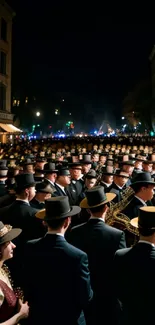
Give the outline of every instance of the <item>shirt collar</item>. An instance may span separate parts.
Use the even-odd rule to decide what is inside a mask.
[[[155,247],[155,245],[153,243],[143,240],[139,240],[138,244],[139,243],[143,243],[151,245],[153,247]]]
[[[93,219],[98,220],[100,220],[104,222],[106,221],[102,218],[94,217],[92,215],[92,218],[91,216],[89,220]]]
[[[145,201],[135,195],[135,196],[145,207],[147,205]]]
[[[64,234],[55,232],[56,231],[48,231],[47,234],[58,235],[59,236],[64,237]]]

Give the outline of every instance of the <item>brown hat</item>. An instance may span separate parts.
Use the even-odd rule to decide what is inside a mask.
[[[11,241],[18,236],[19,236],[22,231],[21,229],[17,228],[12,229],[12,226],[8,225],[4,225],[0,220],[0,245],[1,245],[7,242]]]

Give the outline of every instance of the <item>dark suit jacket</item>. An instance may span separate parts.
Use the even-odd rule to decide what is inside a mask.
[[[91,282],[94,293],[94,302],[95,308],[94,314],[97,314],[93,317],[98,316],[98,320],[94,320],[94,324],[99,324],[100,320],[104,321],[107,314],[111,315],[113,308],[112,306],[115,305],[116,300],[113,296],[113,289],[111,285],[112,281],[111,281],[114,276],[113,271],[113,259],[116,251],[120,248],[126,247],[125,236],[123,232],[117,229],[111,227],[105,224],[105,222],[99,219],[95,218],[96,219],[91,219],[86,223],[82,225],[76,227],[72,229],[67,239],[69,242],[87,253],[89,261],[90,270],[91,278]],[[110,323],[110,316],[107,316],[109,319],[109,325]]]
[[[23,201],[17,200],[15,202],[10,205],[0,209],[0,220],[5,224],[9,224],[15,228],[21,228],[22,232],[19,237],[18,237],[12,241],[16,244],[16,248],[14,252],[14,258],[10,260],[6,261],[12,273],[12,276],[14,280],[17,285],[21,285],[21,280],[20,276],[21,276],[20,272],[21,268],[21,264],[23,256],[23,248],[26,242],[31,239],[38,238],[38,236],[43,236],[45,233],[45,229],[42,224],[41,220],[40,220],[35,217],[35,213],[39,210],[37,210],[33,208],[27,203]]]
[[[78,205],[81,200],[81,193],[83,192],[84,188],[84,182],[81,178],[80,180],[72,180],[70,186],[69,184],[67,188],[66,186],[66,191],[69,198],[69,201],[71,205]]]
[[[139,199],[134,196],[129,203],[125,208],[125,209],[121,211],[124,214],[131,219],[138,217],[139,209],[139,208],[144,206],[144,205]]]
[[[30,206],[33,208],[37,209],[38,210],[46,208],[45,207],[45,203],[44,202],[40,202],[34,197],[30,202]]]
[[[113,200],[114,203],[117,203],[121,201],[122,197],[122,192],[124,191],[125,187],[124,187],[121,189],[113,182],[109,188],[108,188],[110,193],[112,193],[116,194],[116,196]]]
[[[115,282],[117,295],[123,305],[123,314],[122,325],[139,325],[154,324],[154,301],[155,283],[154,279],[155,269],[155,248],[149,244],[143,243],[137,243],[133,248],[120,250],[116,252],[114,263],[114,269],[115,278],[118,280]]]
[[[25,287],[26,299],[28,299],[31,309],[30,319],[28,324],[47,325],[47,324],[60,325],[64,324],[71,325],[78,324],[78,320],[83,309],[87,308],[89,302],[92,298],[93,293],[91,289],[87,255],[81,251],[69,244],[62,236],[58,235],[46,234],[44,238],[28,242],[26,249],[24,269]],[[84,319],[80,320],[79,324],[84,324]]]
[[[5,196],[0,197],[0,208],[7,206],[13,203],[16,199],[16,196],[17,195],[8,193],[4,195]]]
[[[1,197],[7,194],[7,187],[5,183],[2,182],[4,181],[0,181],[0,197]]]
[[[67,194],[64,189],[64,192],[55,182],[55,191],[53,196],[67,196]]]

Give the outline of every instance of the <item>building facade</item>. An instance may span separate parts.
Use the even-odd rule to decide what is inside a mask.
[[[11,67],[12,47],[12,20],[14,15],[15,15],[11,8],[10,8],[4,0],[0,0],[0,123],[9,123],[7,124],[13,123],[13,114],[11,114]]]

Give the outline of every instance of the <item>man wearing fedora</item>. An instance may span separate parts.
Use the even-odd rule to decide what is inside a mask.
[[[25,245],[26,241],[30,239],[37,238],[45,233],[44,227],[40,221],[35,218],[35,215],[38,210],[30,206],[30,202],[33,198],[35,194],[35,185],[34,178],[32,173],[27,173],[23,174],[20,174],[15,177],[16,185],[15,189],[16,193],[16,197],[14,202],[7,206],[0,209],[0,220],[5,224],[11,224],[15,228],[22,228],[22,235],[18,238],[16,243],[17,247],[14,258],[14,260],[10,261],[9,267],[13,274],[13,277],[17,285],[21,285],[20,281],[20,277],[21,261],[23,254],[23,246]]]
[[[139,229],[140,239],[138,243],[131,248],[120,250],[117,251],[114,259],[114,266],[113,271],[117,280],[115,283],[117,297],[121,300],[123,313],[121,325],[139,325],[154,324],[154,298],[155,286],[154,282],[155,266],[155,207],[151,206],[144,206],[139,209],[139,216],[131,220],[131,225],[134,227]]]
[[[121,212],[131,219],[132,219],[138,216],[139,208],[144,206],[151,205],[151,201],[153,197],[154,193],[155,183],[153,178],[152,180],[150,173],[146,172],[141,172],[140,174],[139,172],[133,180],[130,186],[134,191],[135,192],[133,197],[129,203]]]
[[[56,169],[55,163],[51,162],[49,162],[45,164],[44,167],[43,171],[44,175],[44,181],[49,185],[50,185],[53,191],[54,193],[56,189],[55,188],[55,183],[57,176],[58,169]]]
[[[79,213],[81,209],[77,206],[70,206],[69,201],[67,196],[62,196],[60,197],[53,197],[45,201],[45,209],[39,211],[36,215],[37,218],[44,220],[48,228],[47,234],[42,238],[28,242],[26,249],[24,268],[25,289],[26,297],[29,301],[31,308],[29,324],[35,324],[39,325],[48,324],[55,324],[59,325],[66,324],[68,325],[85,324],[84,315],[82,314],[82,310],[88,311],[88,307],[93,295],[90,284],[90,276],[88,266],[88,259],[86,254],[68,243],[65,239],[64,235],[71,221],[71,217]]]
[[[113,294],[112,279],[114,277],[113,270],[113,260],[115,252],[120,248],[126,247],[124,232],[106,225],[105,220],[109,202],[115,198],[116,194],[112,193],[105,193],[103,186],[96,186],[86,192],[86,197],[81,201],[80,206],[81,208],[88,209],[91,215],[90,219],[82,225],[72,228],[68,238],[69,242],[80,249],[86,252],[88,256],[90,269],[91,282],[94,293],[93,305],[92,312],[93,314],[90,320],[90,324],[94,325],[103,324],[117,324],[117,315],[116,317],[117,302]]]

